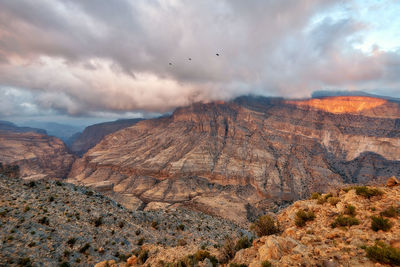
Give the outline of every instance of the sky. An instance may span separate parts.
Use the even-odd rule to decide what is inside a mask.
[[[199,101],[227,100],[245,94],[296,98],[309,97],[314,90],[355,90],[400,98],[400,0],[217,0],[95,0],[0,0],[0,119],[14,121],[41,120],[76,123],[98,122],[120,118],[149,117],[172,111],[176,107]]]

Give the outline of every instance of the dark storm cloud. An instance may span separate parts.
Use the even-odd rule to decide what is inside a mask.
[[[247,93],[253,93],[294,97],[308,96],[311,92],[322,88],[365,89],[385,88],[383,92],[394,92],[399,85],[400,53],[377,50],[369,54],[354,48],[353,44],[359,41],[358,33],[369,26],[350,18],[324,18],[318,21],[312,21],[316,16],[342,3],[338,0],[307,0],[271,1],[259,0],[247,1],[235,0],[171,1],[141,0],[137,1],[117,0],[113,1],[101,0],[91,1],[69,0],[62,1],[48,0],[2,0],[0,4],[0,86],[24,90],[32,93],[29,111],[44,109],[73,115],[140,110],[163,112],[192,101],[204,101],[228,98]],[[12,103],[16,103],[14,94]]]

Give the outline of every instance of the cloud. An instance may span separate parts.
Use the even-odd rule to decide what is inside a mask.
[[[349,1],[349,6],[338,0],[243,1],[239,0],[203,1],[175,0],[116,0],[111,2],[106,0],[87,1],[69,0],[64,1],[50,0],[3,0],[0,4],[0,87],[30,92],[31,97],[23,102],[40,113],[46,111],[75,116],[133,112],[164,112],[191,102],[231,98],[243,94],[251,93],[292,97],[309,96],[312,91],[327,88],[377,91],[389,94],[398,93],[400,68],[400,53],[396,51],[387,51],[377,48],[369,53],[357,47],[370,27],[369,22],[359,20],[351,14],[358,9],[357,1]],[[7,107],[12,108],[20,104],[16,97]],[[0,114],[8,116],[7,109],[2,107]],[[33,112],[32,108],[21,110],[29,114]]]

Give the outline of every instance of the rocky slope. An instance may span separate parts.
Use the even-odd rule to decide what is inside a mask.
[[[71,151],[78,155],[82,155],[88,151],[89,149],[93,147],[103,139],[107,135],[130,126],[134,125],[143,119],[122,119],[114,121],[96,124],[86,127],[82,133],[78,135],[73,136],[74,140],[72,141],[70,147]]]
[[[68,150],[62,141],[58,138],[39,133],[31,132],[26,132],[6,131],[0,130],[0,162],[7,164],[13,164],[19,166],[21,176],[27,179],[58,178],[65,178],[69,171],[74,160],[74,156],[68,153]]]
[[[184,246],[188,247],[213,246],[222,243],[225,235],[234,236],[249,233],[229,222],[200,213],[179,209],[171,209],[167,211],[130,211],[106,197],[85,188],[59,182],[41,180],[29,182],[18,178],[9,178],[0,174],[0,266],[58,266],[63,263],[63,266],[93,266],[97,261],[110,260],[120,261],[141,250],[142,246],[153,246],[175,248],[179,250]]]
[[[75,162],[69,175],[70,181],[103,188],[106,182],[110,194],[118,193],[131,201],[152,202],[175,203],[222,216],[243,223],[253,214],[268,209],[276,209],[279,205],[309,196],[312,191],[325,191],[346,183],[378,182],[390,176],[400,174],[400,110],[398,104],[387,100],[368,97],[333,97],[310,101],[304,100],[293,101],[256,97],[242,97],[230,102],[219,102],[204,104],[194,104],[188,107],[179,108],[169,117],[143,121],[107,136],[80,159]]]
[[[400,214],[400,189],[398,185],[391,187],[360,187],[339,189],[331,194],[319,196],[314,199],[298,201],[274,216],[279,224],[279,232],[255,239],[252,243],[244,242],[245,238],[234,241],[232,247],[228,241],[223,247],[217,249],[206,247],[200,254],[198,249],[189,248],[181,249],[171,248],[149,247],[149,257],[145,263],[149,266],[217,266],[209,261],[214,258],[219,261],[219,266],[247,266],[251,267],[268,266],[278,266],[282,267],[297,266],[321,266],[328,267],[351,266],[400,266],[400,226],[398,218]],[[139,266],[137,259],[134,255],[127,264],[109,264],[109,266]],[[298,222],[299,210],[313,215],[308,221]],[[340,226],[337,217],[351,219],[352,225]],[[190,254],[202,260],[196,264],[186,264],[194,258]],[[384,223],[373,224],[377,217],[379,222],[386,221],[388,227],[384,228]],[[232,251],[230,259],[226,260],[225,256],[228,251]],[[264,229],[271,229],[271,225],[263,224]],[[105,266],[103,261],[98,267]],[[205,253],[206,249],[209,254]],[[199,257],[201,253],[203,257]]]

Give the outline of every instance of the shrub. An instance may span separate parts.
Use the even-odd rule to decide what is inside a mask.
[[[148,250],[141,250],[138,257],[138,263],[140,264],[144,264],[148,258],[149,257],[149,253]]]
[[[229,267],[248,267],[246,266],[248,265],[244,264],[230,263]]]
[[[124,227],[124,222],[120,221],[122,222],[119,222],[119,227],[122,228]]]
[[[260,217],[250,226],[251,230],[255,231],[258,237],[275,234],[279,232],[279,225],[271,216],[265,215]]]
[[[99,217],[95,219],[94,218],[93,224],[94,222],[95,227],[98,227],[102,225],[103,221],[102,222],[102,217],[101,216]]]
[[[336,204],[340,202],[340,199],[336,197],[330,197],[328,200],[328,201],[332,206],[336,206]]]
[[[32,264],[30,258],[26,257],[27,258],[20,258],[18,261],[18,265],[21,266],[32,266]]]
[[[393,218],[393,217],[397,217],[399,213],[399,212],[395,207],[391,206],[379,214],[381,215],[381,216]]]
[[[223,258],[222,263],[226,263],[227,262],[234,257],[236,253],[235,244],[232,238],[226,237],[224,244],[221,250],[221,253]]]
[[[90,247],[90,244],[88,243],[87,242],[84,246],[79,249],[80,254],[81,253],[85,253]]]
[[[356,215],[356,210],[355,206],[354,206],[350,204],[349,204],[345,206],[344,214],[349,215],[353,217]]]
[[[252,244],[252,240],[248,240],[250,239],[246,236],[242,236],[244,237],[239,238],[236,243],[235,248],[236,251],[238,251],[242,249],[245,249],[251,247]]]
[[[140,238],[137,243],[138,246],[144,245],[143,244],[145,240],[144,238]]]
[[[77,239],[75,238],[70,238],[67,242],[67,243],[70,247],[74,246],[75,242],[76,244]]]
[[[321,195],[321,194],[317,192],[314,192],[313,194],[312,192],[311,199],[318,199]]]
[[[385,244],[381,242],[377,242],[374,246],[368,247],[366,249],[367,257],[373,261],[393,265],[400,265],[400,250]]]
[[[24,212],[27,212],[31,209],[29,208],[31,207],[27,206],[24,208]]]
[[[301,227],[305,226],[307,221],[312,221],[315,219],[315,215],[313,211],[309,211],[307,212],[304,210],[300,210],[296,212],[296,216],[295,221],[296,226]]]
[[[383,194],[383,192],[376,188],[372,188],[365,186],[358,186],[354,187],[355,190],[357,195],[359,195],[368,198],[368,199],[374,196],[379,196]]]
[[[321,205],[327,202],[327,199],[324,197],[320,196],[317,201],[318,202],[316,203]]]
[[[156,221],[152,221],[151,226],[152,227],[155,229],[158,229],[158,222]]]
[[[58,186],[62,186],[62,183],[60,181],[56,181],[56,185]]]
[[[264,260],[261,264],[261,267],[272,267],[272,265],[267,259],[265,262]]]
[[[333,228],[340,226],[343,227],[357,225],[359,224],[359,220],[354,217],[348,216],[339,215],[331,225],[332,229]]]
[[[49,202],[53,202],[54,201],[54,197],[52,196],[49,197]]]
[[[383,218],[382,216],[376,217],[378,216],[371,216],[371,226],[372,230],[377,231],[382,230],[386,232],[387,231],[392,227],[392,223],[388,220],[390,219]]]
[[[45,225],[49,225],[49,219],[48,218],[44,216],[45,217],[40,218],[38,221],[39,223]]]
[[[215,266],[216,266],[218,262],[218,261],[215,256],[212,256],[208,251],[202,250],[198,250],[194,255],[194,260],[197,262],[195,263],[200,262],[206,259],[207,257],[210,260],[214,267]]]
[[[61,267],[70,267],[70,264],[67,262],[63,262],[58,266]]]
[[[184,231],[185,227],[183,224],[181,224],[177,226],[177,230]]]

